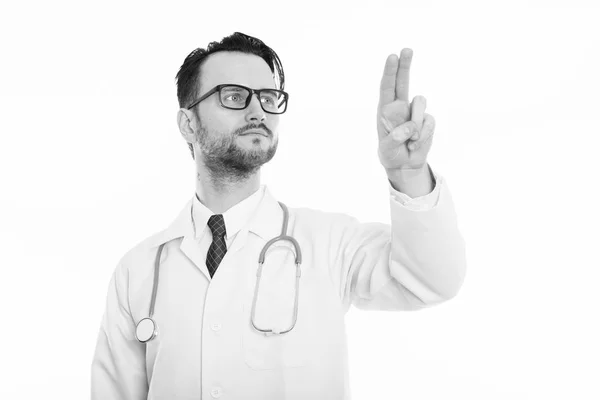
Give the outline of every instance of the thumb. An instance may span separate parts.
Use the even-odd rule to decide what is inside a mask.
[[[395,144],[396,146],[404,143],[417,131],[417,127],[415,122],[409,120],[393,129],[389,134],[384,137],[380,139],[383,145],[393,146]]]

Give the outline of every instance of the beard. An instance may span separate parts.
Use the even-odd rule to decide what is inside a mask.
[[[230,183],[244,181],[248,179],[258,171],[260,167],[272,159],[276,153],[278,141],[271,131],[262,123],[257,125],[249,124],[229,134],[215,133],[211,134],[202,124],[198,135],[198,141],[203,163],[206,168],[213,183]],[[261,128],[266,131],[272,143],[264,150],[258,141],[264,139],[252,139],[252,148],[244,148],[237,144],[237,137],[245,131],[256,128]]]

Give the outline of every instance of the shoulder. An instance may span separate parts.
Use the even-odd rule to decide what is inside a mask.
[[[122,256],[119,262],[119,266],[122,270],[121,273],[129,273],[136,270],[145,269],[153,266],[159,246],[167,241],[165,239],[169,229],[164,229],[149,236],[139,241],[129,250]]]
[[[141,269],[145,269],[149,266],[153,266],[156,255],[161,244],[174,242],[168,246],[170,247],[174,243],[180,243],[182,237],[191,232],[191,221],[189,220],[191,200],[186,203],[186,204],[175,219],[165,228],[139,241],[129,250],[123,255],[119,263],[121,267],[130,270],[134,268]]]

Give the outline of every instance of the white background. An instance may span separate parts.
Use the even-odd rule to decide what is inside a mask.
[[[474,2],[399,1],[323,2],[170,2],[24,2],[0,8],[0,133],[2,274],[0,280],[1,346],[0,399],[89,399],[90,367],[111,274],[122,255],[141,240],[166,227],[193,194],[195,171],[189,151],[178,130],[175,74],[189,52],[237,31],[259,37],[278,52],[284,67],[291,104],[280,125],[280,146],[274,159],[263,170],[263,182],[285,204],[351,214],[363,221],[389,222],[387,179],[377,157],[376,110],[380,78],[387,55],[408,46],[414,50],[409,96],[424,95],[438,128],[428,162],[448,181],[468,249],[468,274],[460,295],[448,303],[416,313],[350,311],[347,317],[352,395],[356,399],[600,399],[600,287],[598,186],[599,156],[600,33],[597,27],[600,7],[592,1],[503,1],[483,8]]]

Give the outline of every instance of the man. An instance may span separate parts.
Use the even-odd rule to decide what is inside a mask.
[[[301,208],[292,210],[277,201],[260,181],[260,167],[274,156],[279,138],[278,123],[287,106],[283,69],[275,52],[258,39],[237,32],[188,55],[177,75],[179,105],[178,126],[188,144],[197,167],[196,193],[168,228],[138,244],[120,260],[109,285],[107,303],[92,366],[92,399],[350,399],[344,317],[351,304],[365,310],[417,310],[446,301],[457,294],[465,275],[464,242],[457,228],[453,203],[443,179],[433,174],[426,161],[434,130],[433,117],[425,113],[425,98],[417,97],[408,103],[408,79],[412,52],[405,48],[399,57],[388,56],[383,76],[378,111],[379,157],[389,180],[391,226],[377,223],[362,224],[350,216]],[[272,242],[281,234],[287,238]]]

